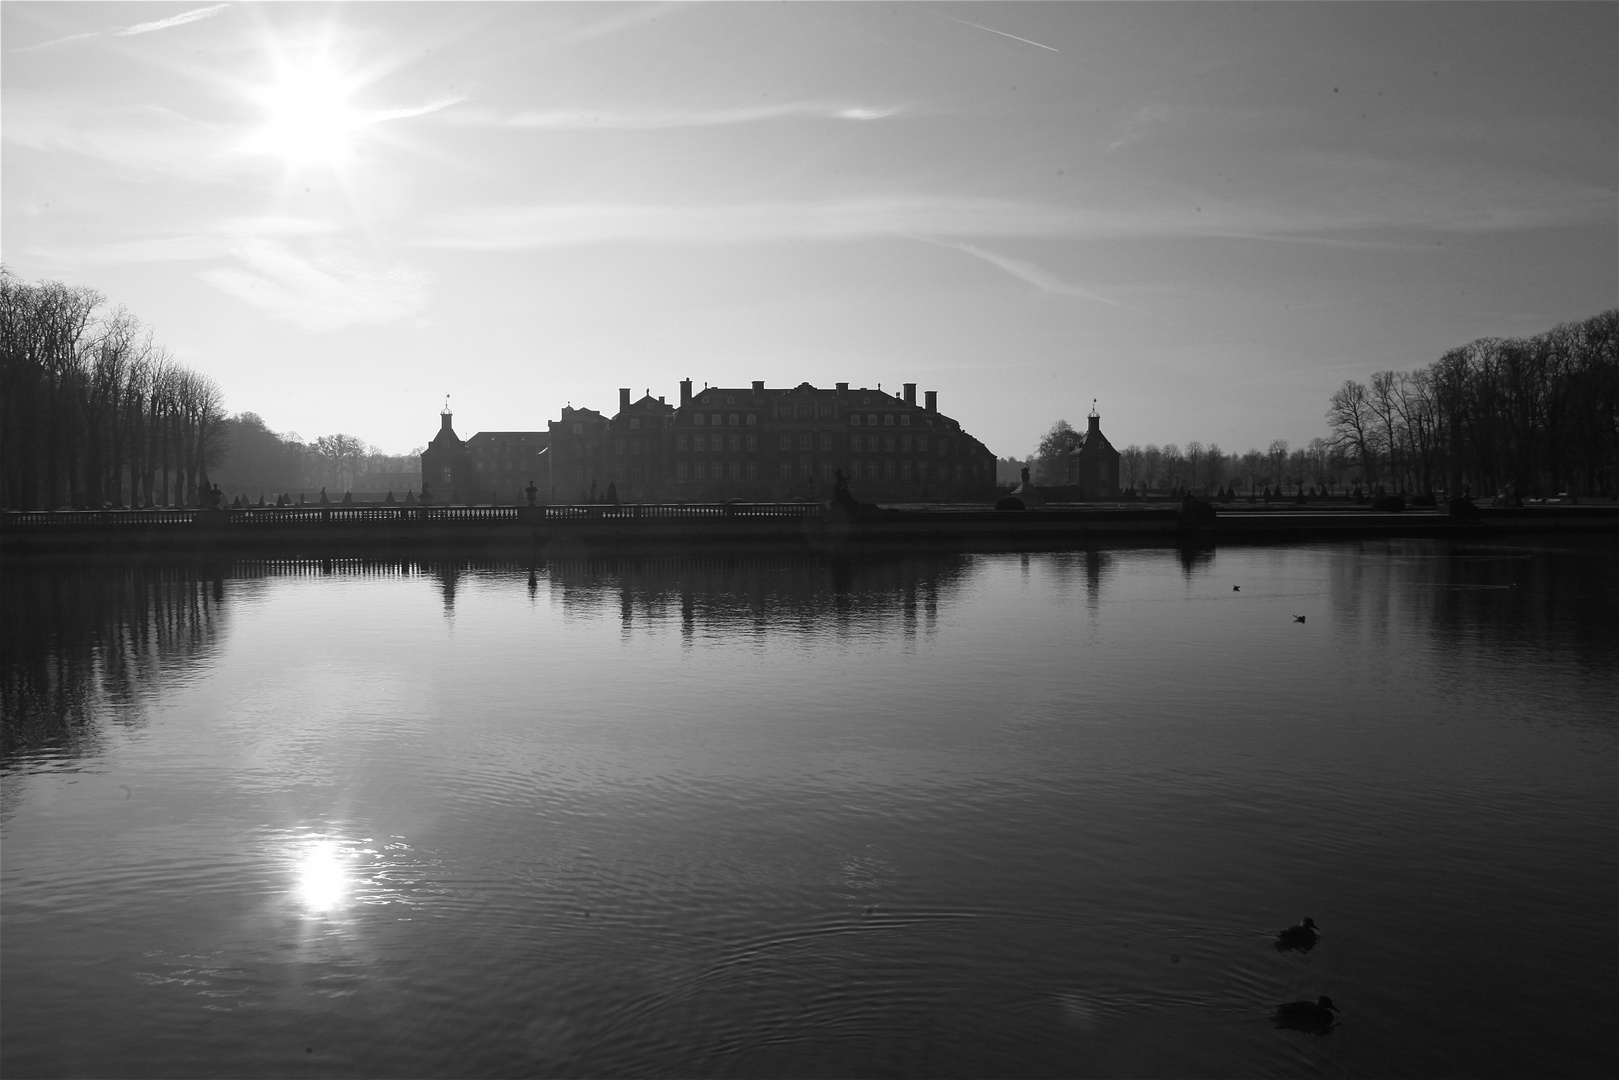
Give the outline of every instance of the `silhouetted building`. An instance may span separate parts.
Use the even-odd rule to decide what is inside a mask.
[[[452,427],[452,414],[447,403],[441,414],[441,429],[421,454],[423,483],[429,487],[438,501],[463,501],[478,487],[478,472],[472,455]]]
[[[1115,498],[1119,497],[1120,454],[1100,431],[1099,416],[1094,406],[1088,417],[1088,430],[1077,438],[1066,456],[1067,464],[1067,484],[1078,488],[1081,498]]]
[[[622,501],[768,501],[829,498],[838,469],[850,479],[851,495],[865,501],[960,501],[992,497],[995,457],[953,419],[938,412],[936,392],[927,392],[924,405],[916,405],[916,384],[905,384],[903,397],[838,382],[832,390],[806,383],[790,389],[767,389],[761,380],[744,387],[706,387],[695,393],[690,379],[682,380],[679,406],[671,406],[649,394],[632,404],[629,389],[620,389],[619,413],[610,419],[594,410],[568,408],[550,426],[551,497],[562,500],[604,492],[611,483]]]
[[[530,481],[543,482],[549,470],[547,455],[550,433],[542,431],[481,431],[466,440],[465,446],[472,459],[479,501],[519,501],[520,492]]]

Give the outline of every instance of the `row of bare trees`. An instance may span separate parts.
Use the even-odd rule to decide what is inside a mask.
[[[1332,396],[1326,416],[1333,431],[1333,445],[1370,483],[1405,491],[1496,492],[1511,487],[1518,495],[1574,494],[1613,495],[1619,475],[1619,308],[1579,322],[1564,324],[1530,338],[1485,338],[1449,351],[1428,367],[1410,372],[1386,371],[1375,374],[1369,385],[1347,380]]]
[[[123,308],[108,310],[104,298],[94,290],[47,281],[29,284],[0,267],[0,503],[9,508],[193,505],[209,469],[223,454],[221,391],[211,379],[175,362],[135,317]]]

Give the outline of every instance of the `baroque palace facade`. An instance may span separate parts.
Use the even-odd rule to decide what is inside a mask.
[[[648,394],[632,402],[629,389],[621,389],[618,413],[610,418],[592,410],[565,409],[560,419],[549,424],[548,475],[552,501],[587,499],[612,485],[620,501],[768,501],[829,498],[838,471],[848,479],[851,495],[864,501],[957,501],[993,498],[995,458],[985,446],[937,409],[937,393],[930,391],[918,406],[915,384],[905,384],[902,396],[840,383],[830,390],[803,383],[791,389],[767,389],[762,381],[747,387],[708,387],[695,391],[690,379],[681,381],[678,407]]]
[[[545,432],[482,432],[463,443],[454,434],[446,411],[440,434],[423,454],[423,475],[440,501],[517,500],[518,491],[533,479],[543,501],[570,503],[603,498],[610,488],[621,502],[773,501],[830,498],[838,471],[849,480],[850,495],[865,502],[983,501],[994,497],[994,457],[985,446],[937,408],[937,392],[929,391],[918,405],[915,384],[905,384],[901,396],[842,383],[829,390],[803,383],[791,389],[767,389],[762,381],[747,387],[708,387],[695,391],[690,379],[681,381],[678,406],[648,393],[634,402],[629,389],[620,389],[618,413],[609,417],[595,410],[566,408]]]

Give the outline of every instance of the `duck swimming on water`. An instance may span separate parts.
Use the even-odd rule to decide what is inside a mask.
[[[1312,918],[1306,917],[1301,924],[1289,927],[1278,932],[1275,941],[1276,951],[1298,951],[1307,952],[1317,944],[1318,930]]]
[[[1302,1001],[1277,1005],[1273,1015],[1274,1024],[1279,1028],[1323,1034],[1336,1023],[1334,1014],[1340,1012],[1328,996],[1321,996],[1316,1002]]]

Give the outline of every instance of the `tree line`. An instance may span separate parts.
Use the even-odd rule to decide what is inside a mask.
[[[50,281],[27,283],[0,266],[0,502],[6,509],[196,506],[204,490],[217,481],[226,493],[246,495],[348,490],[364,476],[419,473],[419,453],[390,457],[349,434],[324,436],[306,444],[296,434],[276,435],[255,413],[225,414],[222,392],[213,379],[179,363],[125,307],[111,308],[96,290]]]
[[[1619,473],[1619,309],[1612,309],[1581,321],[1563,324],[1529,338],[1483,338],[1447,352],[1424,369],[1375,373],[1369,385],[1348,380],[1332,395],[1326,417],[1332,429],[1332,443],[1370,483],[1403,492],[1500,493],[1535,496],[1562,494],[1613,496]]]
[[[1424,369],[1375,373],[1369,385],[1349,380],[1333,393],[1325,417],[1332,433],[1298,448],[1279,438],[1264,448],[1229,454],[1213,443],[1129,445],[1120,451],[1120,484],[1125,490],[1258,493],[1261,489],[1289,493],[1305,490],[1386,492],[1413,495],[1514,492],[1519,495],[1619,495],[1619,308],[1526,338],[1484,338],[1451,350]],[[1026,463],[1038,485],[1066,484],[1066,457],[1080,435],[1066,420],[1057,420],[1025,463],[1011,457],[999,460],[997,478],[1005,485]]]

